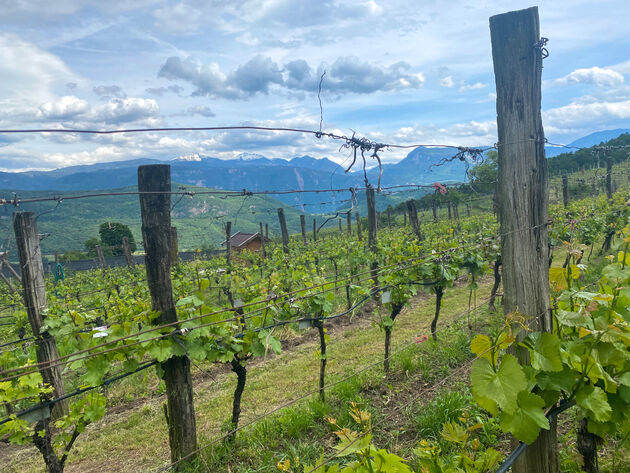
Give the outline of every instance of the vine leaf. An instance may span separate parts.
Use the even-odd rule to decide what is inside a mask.
[[[545,403],[543,399],[537,395],[526,391],[521,391],[518,395],[517,404],[517,408],[511,413],[504,411],[501,416],[500,423],[500,427],[506,432],[510,432],[518,439],[527,444],[533,443],[538,436],[541,428],[546,430],[550,429],[548,420],[545,416],[543,410]]]
[[[541,333],[532,333],[527,337],[531,343],[530,347],[531,359],[531,364],[535,369],[543,371],[551,371],[555,372],[562,371],[562,361],[560,351],[560,340],[553,334],[545,332]]]
[[[609,420],[611,416],[612,410],[608,403],[606,393],[599,387],[588,384],[578,389],[575,398],[576,403],[578,406],[592,414],[595,421],[600,422],[605,422]]]
[[[527,380],[523,370],[514,356],[506,353],[502,359],[499,369],[495,371],[486,359],[478,359],[473,363],[471,373],[471,383],[474,398],[480,405],[494,415],[497,416],[497,406],[507,412],[514,412],[517,408],[517,397],[519,393],[527,388]]]

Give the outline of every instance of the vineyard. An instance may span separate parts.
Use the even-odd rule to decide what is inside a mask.
[[[295,473],[406,472],[436,473],[630,471],[627,438],[630,433],[630,185],[626,143],[578,151],[603,158],[607,169],[579,167],[549,181],[540,116],[540,82],[544,45],[539,40],[536,9],[491,18],[498,99],[499,143],[494,177],[480,172],[489,151],[458,147],[441,166],[464,160],[471,166],[470,181],[423,186],[401,184],[386,190],[366,180],[337,212],[313,220],[312,232],[301,214],[301,234],[289,235],[283,209],[276,210],[281,236],[267,240],[260,221],[261,249],[236,251],[231,248],[232,222],[225,218],[225,251],[180,262],[170,214],[181,198],[197,198],[192,191],[177,191],[167,164],[138,167],[138,188],[116,198],[139,200],[144,263],[136,265],[125,240],[128,266],[66,273],[58,262],[53,275],[44,275],[37,218],[28,206],[46,199],[3,200],[3,206],[19,206],[12,219],[20,271],[0,288],[0,457],[5,471],[291,472]],[[375,196],[385,190],[400,197],[422,186],[427,195],[376,215]],[[353,138],[342,137],[355,161],[390,146]],[[203,190],[245,202],[255,192]],[[524,96],[533,103],[525,113],[505,104]],[[357,214],[357,191],[366,201],[367,217]],[[516,92],[513,77],[520,75],[526,85]],[[515,64],[511,57],[526,57],[530,64]]]

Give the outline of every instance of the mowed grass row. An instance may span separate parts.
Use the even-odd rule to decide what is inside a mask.
[[[307,458],[319,456],[323,447],[333,439],[330,435],[321,440],[314,420],[317,416],[321,421],[335,406],[339,413],[347,409],[347,401],[364,396],[368,390],[385,386],[382,396],[388,397],[403,389],[414,372],[425,372],[424,384],[446,374],[451,368],[449,361],[460,361],[462,355],[468,356],[468,330],[463,323],[457,326],[459,334],[450,329],[442,333],[438,344],[428,343],[425,348],[413,343],[416,336],[428,333],[435,306],[435,297],[425,292],[419,294],[397,319],[392,336],[393,353],[401,346],[411,343],[411,347],[394,357],[391,380],[383,380],[382,363],[331,389],[326,404],[318,403],[316,394],[239,432],[235,447],[224,446],[221,440],[204,450],[199,471],[208,471],[206,465],[212,464],[212,471],[252,472],[257,471],[276,471],[274,463],[291,453],[284,448],[296,444],[305,446]],[[109,388],[108,396],[114,404],[102,420],[91,426],[79,438],[70,456],[66,472],[149,471],[168,464],[169,454],[168,437],[162,405],[165,401],[162,384],[152,371],[148,370]],[[301,343],[286,349],[280,354],[251,364],[248,368],[248,379],[242,402],[241,426],[260,416],[316,389],[319,375],[319,360],[316,354],[319,344],[316,332],[312,330],[303,336]],[[376,316],[372,314],[365,314],[348,324],[330,324],[327,358],[327,384],[333,383],[383,358],[384,332],[374,323]],[[208,377],[209,363],[199,367],[191,366],[195,380],[195,403],[200,446],[206,444],[224,433],[231,413],[235,376],[225,370],[212,369],[214,380]],[[438,329],[447,325],[468,309],[469,288],[463,283],[445,291]],[[34,447],[11,448],[10,455],[4,455],[6,472],[45,471],[42,460]],[[491,284],[487,281],[478,288],[477,301],[487,300]],[[417,353],[420,348],[429,353],[441,350],[444,359],[433,360]],[[486,310],[480,310],[472,316],[488,317]],[[308,437],[298,440],[295,436],[309,433]]]

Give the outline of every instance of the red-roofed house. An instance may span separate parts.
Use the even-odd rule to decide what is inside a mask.
[[[230,243],[233,250],[239,251],[245,249],[252,251],[257,251],[262,247],[262,242],[260,233],[253,233],[255,234],[238,232],[230,236]],[[224,247],[226,246],[226,240],[220,245]],[[267,238],[265,241],[269,241]]]

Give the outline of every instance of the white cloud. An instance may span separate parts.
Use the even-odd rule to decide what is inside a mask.
[[[460,87],[458,91],[463,92],[471,90],[477,90],[485,88],[489,85],[481,82],[477,82],[473,84],[465,84],[461,86]]]
[[[447,88],[451,88],[454,87],[455,84],[453,80],[452,76],[447,76],[440,80],[440,86]]]
[[[182,34],[192,34],[196,32],[203,18],[203,12],[197,8],[183,2],[179,2],[173,5],[168,5],[155,11],[153,15],[156,20],[156,27],[169,33]]]
[[[556,79],[553,83],[560,85],[583,84],[588,84],[595,85],[599,87],[615,87],[624,83],[624,77],[621,73],[609,68],[601,68],[597,66],[589,68],[584,68],[576,69],[566,76]]]
[[[90,106],[88,102],[73,96],[63,96],[60,100],[45,103],[41,105],[40,104],[38,118],[49,120],[71,120],[85,114],[90,110]]]
[[[591,127],[593,129],[603,129],[615,120],[623,119],[625,120],[630,119],[630,100],[623,100],[614,102],[595,102],[587,103],[573,102],[568,105],[548,110],[543,112],[543,118],[546,126],[552,126],[557,130],[570,127],[581,128]]]

